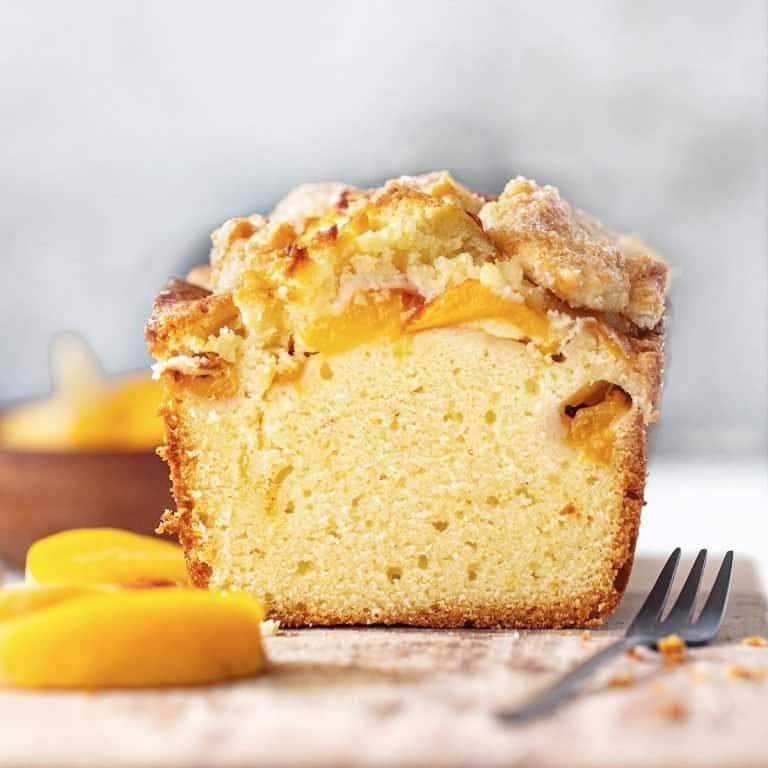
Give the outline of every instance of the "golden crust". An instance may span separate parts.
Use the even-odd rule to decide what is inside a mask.
[[[509,296],[519,291],[522,276],[564,302],[571,309],[599,313],[604,321],[629,335],[653,329],[663,317],[668,274],[667,265],[637,238],[613,233],[563,200],[556,189],[519,178],[509,183],[498,200],[488,201],[455,181],[446,171],[393,180],[378,189],[363,191],[337,183],[301,185],[282,200],[268,217],[257,215],[229,220],[212,234],[210,286],[216,293],[235,292],[245,283],[250,285],[250,298],[285,304],[305,314],[338,313],[357,291],[368,288],[405,290],[428,301],[451,284],[483,276],[496,292]],[[429,244],[428,230],[445,242],[451,241],[460,246],[447,255]]]
[[[184,448],[186,441],[179,416],[180,410],[180,399],[167,390],[165,399],[160,411],[165,423],[166,446],[157,450],[158,454],[169,466],[173,494],[176,505],[175,510],[166,510],[156,530],[157,534],[168,534],[177,536],[184,552],[188,570],[192,583],[200,587],[207,587],[211,573],[210,565],[203,560],[201,556],[199,531],[201,523],[194,510],[194,503],[188,480],[194,471],[194,461]]]
[[[295,188],[279,201],[268,217],[257,214],[229,219],[211,234],[212,248],[210,254],[211,271],[210,284],[215,291],[233,290],[246,271],[254,269],[270,273],[274,265],[287,250],[302,247],[298,240],[309,230],[315,230],[325,222],[326,229],[339,220],[351,215],[356,208],[365,204],[370,197],[370,193],[336,182],[302,184]],[[278,280],[290,279],[290,272],[278,273]]]
[[[303,330],[324,318],[341,313],[356,296],[367,291],[400,291],[430,301],[448,286],[469,279],[487,279],[500,289],[517,290],[523,273],[512,263],[497,264],[498,251],[485,235],[476,216],[452,199],[462,191],[441,177],[424,184],[439,189],[441,197],[429,195],[410,184],[393,183],[352,202],[323,218],[307,217],[290,223],[278,218],[232,219],[213,234],[212,285],[216,294],[231,293],[252,333],[255,324],[266,345],[277,340],[284,346],[294,337],[300,352],[315,351],[302,348]]]
[[[347,209],[355,202],[364,198],[366,193],[353,187],[337,182],[302,184],[294,189],[278,202],[270,215],[270,219],[291,224],[298,234],[304,233],[310,220],[325,218]]]
[[[570,206],[553,186],[540,187],[535,182],[519,177],[509,183],[498,200],[486,204],[479,214],[486,232],[506,256],[519,258],[527,277],[576,308],[583,307],[601,312],[621,315],[643,330],[655,327],[663,316],[668,275],[667,265],[636,237],[614,233],[590,216]]]
[[[315,220],[333,217],[340,212],[348,213],[374,199],[380,193],[388,193],[395,189],[419,192],[440,201],[453,203],[476,215],[487,200],[455,180],[448,171],[437,171],[415,176],[403,176],[386,182],[382,189],[363,190],[338,182],[323,182],[302,184],[292,190],[276,204],[269,216],[269,220],[291,224],[297,234],[305,233],[309,224]]]
[[[402,240],[403,246],[413,248],[416,244],[406,242],[420,227],[419,218],[432,215],[430,211],[441,210],[443,219],[449,219],[451,210],[463,218],[468,214],[480,230],[477,214],[485,200],[457,182],[446,171],[412,177],[405,176],[388,182],[381,188],[362,190],[336,183],[301,185],[284,197],[268,217],[254,215],[229,220],[212,233],[211,284],[215,291],[233,291],[249,271],[265,279],[265,291],[283,286],[289,295],[297,279],[294,255],[299,252],[305,261],[319,266],[321,271],[335,274],[335,283],[322,286],[332,303],[343,290],[340,278],[351,268],[354,273],[358,268],[349,258],[351,241],[356,240],[361,244],[361,253],[375,260],[363,269],[367,280],[381,283],[392,279],[392,264],[386,257],[386,244],[379,254],[372,253],[377,244],[376,233],[390,224],[414,218],[400,233],[391,232],[390,241]],[[395,270],[401,272],[401,282],[412,279],[407,270],[408,259],[399,259]],[[410,261],[431,266],[436,257],[424,252]],[[496,260],[498,253],[484,235],[489,260]],[[411,200],[411,214],[404,213],[397,204]]]
[[[637,337],[626,337],[626,342],[630,348],[633,367],[641,377],[645,384],[646,392],[646,399],[644,415],[646,425],[655,423],[658,419],[657,408],[660,398],[664,366],[664,351],[665,335],[664,320],[663,317],[652,331]]]
[[[474,215],[478,214],[486,201],[485,198],[459,183],[446,171],[439,171],[416,176],[403,176],[387,182],[384,187],[384,192],[396,189],[410,190],[417,191],[438,200],[455,204]]]
[[[446,601],[436,602],[426,610],[405,606],[385,614],[372,615],[340,611],[314,612],[305,607],[295,605],[275,606],[267,611],[268,616],[279,617],[281,626],[289,627],[380,624],[389,625],[405,625],[440,629],[461,628],[496,629],[560,629],[581,627],[598,628],[622,598],[620,594],[608,591],[604,593],[587,593],[567,603],[545,607],[538,605],[516,605],[487,603],[471,606],[452,604]]]
[[[226,327],[238,333],[241,329],[240,313],[229,294],[214,294],[201,286],[173,278],[156,298],[151,315],[145,326],[145,337],[150,353],[159,360],[181,354],[192,354],[188,347],[189,337],[204,340]]]

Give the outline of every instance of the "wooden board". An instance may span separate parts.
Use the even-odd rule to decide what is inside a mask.
[[[492,707],[520,699],[618,635],[644,596],[631,592],[604,628],[583,639],[581,632],[439,631],[398,628],[288,630],[265,640],[272,663],[269,673],[253,681],[202,689],[89,694],[0,692],[0,766],[293,766],[570,766],[768,766],[768,681],[731,679],[729,665],[768,670],[768,649],[741,646],[742,637],[768,633],[768,605],[762,593],[738,590],[732,597],[719,645],[690,651],[685,664],[665,667],[654,652],[641,650],[642,659],[619,658],[599,676],[581,698],[553,716],[525,726],[503,727],[492,718]]]

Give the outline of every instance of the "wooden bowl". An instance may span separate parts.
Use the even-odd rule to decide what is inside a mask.
[[[24,451],[0,448],[0,557],[9,565],[22,566],[29,546],[35,540],[65,529],[81,527],[117,527],[149,535],[157,527],[163,510],[173,505],[170,494],[168,468],[154,452]]]

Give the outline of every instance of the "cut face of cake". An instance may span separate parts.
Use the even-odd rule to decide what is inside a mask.
[[[145,333],[165,390],[166,456],[178,509],[165,515],[161,528],[179,535],[196,585],[251,592],[266,602],[269,615],[287,625],[401,623],[431,627],[562,627],[598,623],[617,605],[630,573],[644,490],[646,429],[655,420],[662,365],[662,332],[667,276],[666,264],[637,239],[615,234],[566,203],[554,188],[515,178],[496,200],[477,195],[443,173],[393,180],[381,188],[363,191],[338,184],[303,185],[286,197],[270,215],[231,219],[214,233],[209,269],[196,272],[195,283],[175,281],[159,296]]]

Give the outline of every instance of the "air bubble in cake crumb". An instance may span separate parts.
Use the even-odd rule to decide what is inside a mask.
[[[397,566],[391,566],[387,568],[386,573],[388,579],[391,582],[399,581],[402,577],[402,568]]]

